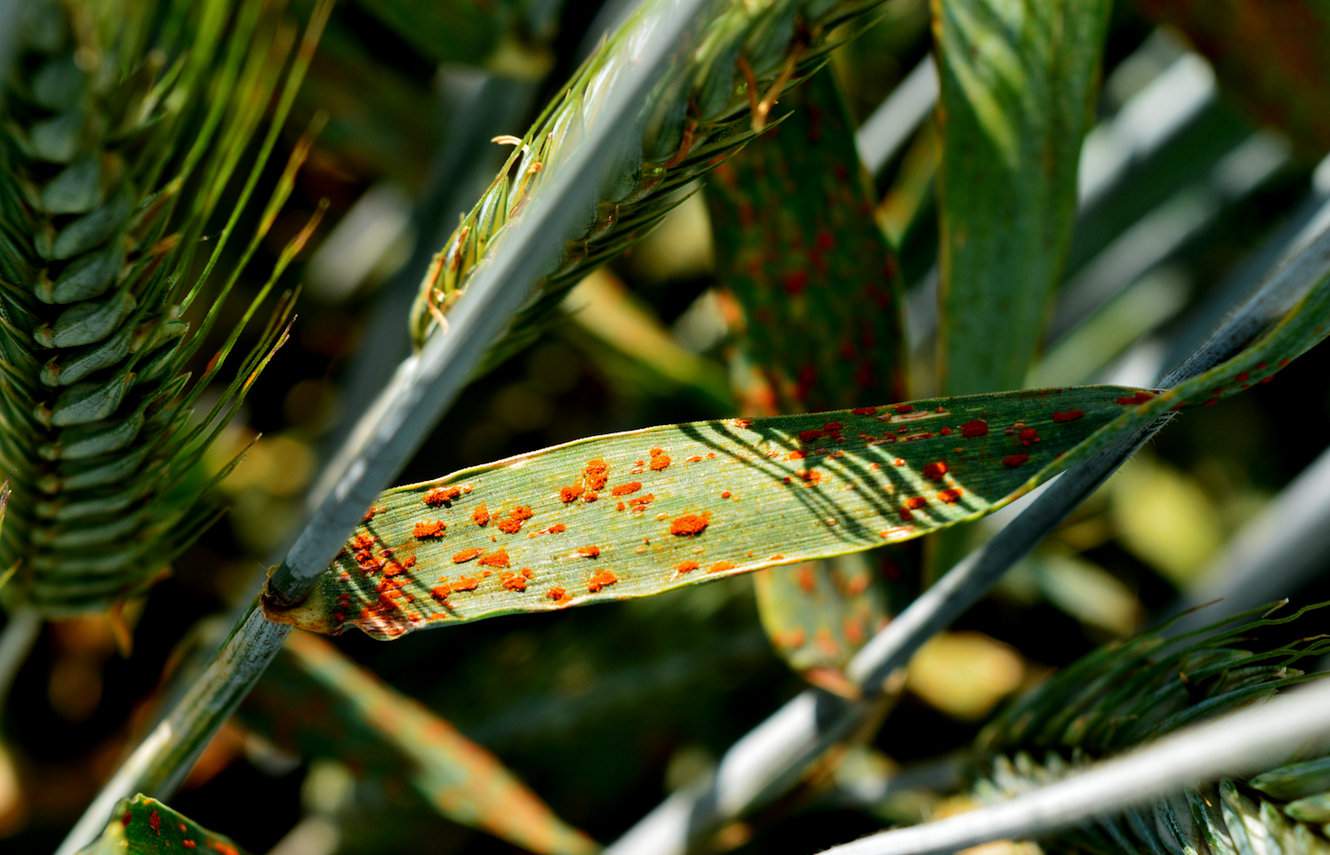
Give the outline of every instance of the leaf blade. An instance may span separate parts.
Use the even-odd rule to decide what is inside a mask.
[[[420,626],[449,624],[518,612],[558,610],[566,605],[657,594],[684,585],[804,560],[847,554],[907,539],[991,512],[1061,468],[1079,446],[1149,392],[1118,387],[1083,387],[1074,389],[1003,393],[818,414],[663,426],[586,439],[386,491],[306,602],[288,611],[269,605],[270,618],[325,633],[355,626],[378,638],[393,638]]]
[[[81,851],[79,855],[120,855],[127,852],[137,855],[153,855],[193,850],[221,855],[244,855],[244,851],[235,845],[229,838],[206,829],[157,800],[139,794],[120,803],[100,838]]]
[[[1047,302],[1061,274],[1074,222],[1079,146],[1089,124],[1109,4],[1102,1],[1040,3],[1003,0],[933,0],[934,27],[941,84],[940,116],[945,134],[939,184],[941,223],[941,354],[946,394],[965,394],[1020,387],[1035,354],[1047,315]]]
[[[875,220],[873,196],[854,141],[854,127],[833,71],[823,67],[780,103],[791,110],[777,125],[718,168],[706,195],[715,240],[718,275],[740,312],[733,329],[740,353],[732,361],[732,374],[746,414],[759,415],[850,407],[865,399],[906,399],[906,359],[903,311],[904,297],[895,253]],[[754,576],[760,619],[775,647],[795,670],[828,687],[847,684],[841,671],[860,644],[889,619],[892,583],[868,559],[846,557],[834,561],[793,566]]]

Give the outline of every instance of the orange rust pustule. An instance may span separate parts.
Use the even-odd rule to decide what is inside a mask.
[[[585,545],[577,548],[577,554],[580,556],[593,559],[600,557],[601,551],[599,547],[595,545]]]
[[[923,467],[922,474],[924,478],[934,481],[941,481],[950,469],[944,461],[936,461],[927,464]]]
[[[510,564],[510,558],[505,549],[501,548],[493,552],[481,556],[478,563],[487,566],[501,568],[507,568]]]
[[[436,539],[444,537],[446,529],[446,524],[441,520],[428,520],[415,523],[413,527],[413,537],[419,540]]]
[[[953,504],[959,502],[962,496],[962,490],[956,488],[952,488],[941,491],[937,494],[937,498],[941,501],[948,504]]]
[[[708,568],[708,573],[718,573],[727,571],[735,568],[737,565],[732,562],[722,560],[714,563]]]
[[[654,471],[662,471],[669,467],[671,463],[671,457],[661,449],[657,448],[652,448],[649,455],[650,457],[649,468]]]
[[[583,475],[587,489],[594,491],[599,491],[605,488],[608,480],[609,464],[602,459],[597,458],[587,462]]]
[[[689,573],[699,568],[700,564],[695,561],[684,561],[677,564],[674,569],[680,575]]]
[[[573,485],[565,486],[560,489],[560,499],[565,505],[574,502],[581,497],[584,491],[583,485],[580,480]]]
[[[642,487],[642,483],[634,481],[618,485],[612,488],[611,495],[618,497],[632,494],[638,492]]]
[[[473,512],[472,517],[473,522],[478,526],[483,527],[487,526],[491,519],[490,514],[485,504],[482,503],[477,506]]]
[[[709,514],[685,514],[674,519],[670,526],[670,533],[677,536],[698,536],[709,526]]]
[[[590,593],[596,593],[617,583],[618,578],[613,571],[607,570],[600,570],[591,577],[588,581],[587,588]]]
[[[423,498],[424,504],[429,507],[435,508],[447,505],[454,501],[463,493],[459,487],[451,486],[453,487],[442,487],[433,489],[427,492]]]
[[[479,558],[484,551],[479,548],[469,548],[460,551],[454,554],[451,559],[454,563],[459,564],[468,562]]]
[[[546,594],[547,598],[558,604],[564,604],[571,600],[570,596],[564,588],[560,587],[553,587],[548,590]]]
[[[526,591],[528,583],[528,579],[523,575],[509,572],[505,572],[500,575],[500,584],[506,590],[520,593]]]

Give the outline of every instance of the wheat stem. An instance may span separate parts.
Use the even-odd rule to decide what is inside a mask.
[[[1239,710],[1184,729],[1114,759],[1098,763],[1063,780],[1002,803],[924,825],[880,833],[823,851],[822,855],[925,855],[950,852],[990,840],[1035,838],[1097,816],[1108,815],[1226,775],[1250,773],[1269,765],[1272,757],[1286,756],[1330,738],[1330,684],[1323,683],[1293,690],[1260,706]]]

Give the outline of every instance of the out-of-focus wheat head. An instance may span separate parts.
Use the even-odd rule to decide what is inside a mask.
[[[9,479],[13,493],[0,542],[0,567],[15,571],[2,592],[7,604],[28,603],[48,615],[104,608],[154,581],[215,516],[205,500],[213,480],[199,473],[199,459],[285,335],[291,300],[281,298],[260,336],[224,385],[211,383],[308,229],[297,237],[200,374],[191,374],[192,360],[215,324],[220,307],[291,189],[291,175],[304,153],[300,145],[247,246],[229,242],[276,136],[270,131],[256,158],[244,156],[266,117],[278,127],[328,9],[319,3],[303,36],[278,5],[259,1],[25,0],[2,95],[4,128],[0,140],[0,476]],[[250,174],[232,210],[218,212],[222,191],[239,168]],[[206,389],[211,402],[205,413],[194,409]]]

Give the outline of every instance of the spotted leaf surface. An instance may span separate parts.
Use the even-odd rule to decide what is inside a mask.
[[[189,852],[204,853],[208,855],[243,855],[243,851],[227,838],[203,828],[160,802],[142,795],[137,795],[120,803],[106,829],[98,840],[82,850],[80,855],[159,855]]]
[[[873,196],[854,143],[854,128],[831,69],[823,69],[781,101],[784,120],[719,168],[706,193],[715,240],[718,275],[734,305],[735,356],[731,361],[738,393],[749,416],[851,407],[862,400],[906,398],[901,286],[895,255],[875,220]],[[834,687],[840,670],[863,641],[888,619],[889,584],[874,560],[848,556],[831,562],[800,565],[754,576],[762,622],[779,651],[795,669]]]
[[[989,513],[1061,468],[1070,452],[1151,392],[1117,387],[1085,387],[963,397],[807,415],[717,421],[665,426],[581,440],[388,491],[367,511],[364,522],[304,604],[269,616],[309,629],[333,633],[354,626],[378,638],[393,638],[415,628],[648,595],[759,569],[855,552],[908,539]]]
[[[283,651],[240,709],[241,720],[282,746],[309,757],[329,757],[349,764],[360,776],[381,781],[392,796],[394,788],[410,788],[443,815],[460,824],[478,828],[531,852],[576,854],[596,851],[594,842],[562,821],[494,756],[415,701],[391,689],[319,638],[296,634],[289,639]]]
[[[941,343],[945,393],[964,394],[1020,387],[1035,354],[1047,315],[1047,305],[1064,263],[1074,220],[1079,147],[1090,122],[1109,5],[1107,0],[933,0],[934,29],[941,86],[940,116],[944,142],[939,186],[941,219]]]
[[[1164,392],[1106,386],[996,393],[816,414],[678,424],[586,439],[386,491],[366,513],[361,526],[304,603],[292,609],[269,609],[269,618],[325,633],[353,626],[385,640],[422,627],[662,593],[678,587],[774,566],[859,552],[981,517],[1078,461],[1104,451],[1120,438],[1189,406],[1206,405],[1264,382],[1330,334],[1330,275],[1324,276],[1269,329],[1231,359]]]

